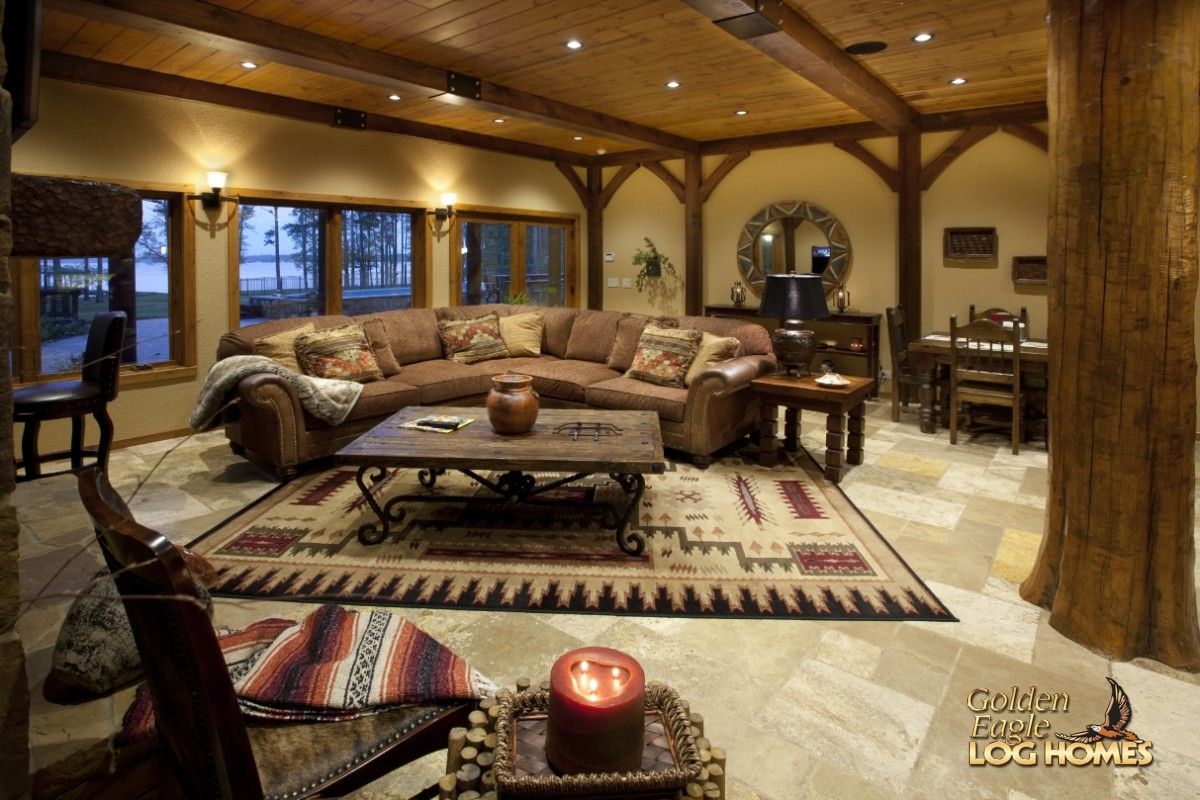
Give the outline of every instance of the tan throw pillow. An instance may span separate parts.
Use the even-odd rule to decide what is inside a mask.
[[[685,385],[690,386],[700,373],[709,366],[734,358],[738,355],[740,348],[740,341],[733,337],[720,337],[704,331],[695,357],[685,376]]]
[[[497,315],[493,313],[473,319],[463,320],[443,320],[438,323],[439,333],[447,358],[460,363],[469,364],[499,358],[508,357],[509,353],[500,332]]]
[[[295,353],[295,342],[298,337],[313,332],[314,328],[310,322],[299,327],[255,340],[254,351],[256,355],[265,356],[298,373],[302,371]]]
[[[699,331],[688,329],[670,329],[647,325],[641,335],[632,365],[625,376],[659,385],[683,388],[687,371],[695,357],[702,336]]]
[[[542,312],[525,312],[499,318],[499,330],[510,357],[540,356],[545,317]]]
[[[605,366],[611,369],[623,372],[630,368],[642,333],[648,321],[648,317],[640,314],[628,314],[619,321],[612,348],[609,353]]]
[[[386,328],[382,319],[375,317],[359,323],[371,349],[372,353],[383,376],[387,378],[400,373],[401,367],[388,340]]]
[[[305,334],[296,338],[296,355],[304,373],[316,377],[335,379],[365,383],[382,379],[382,375],[363,330],[357,325],[353,324]]]

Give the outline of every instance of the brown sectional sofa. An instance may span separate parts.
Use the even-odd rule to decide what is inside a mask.
[[[691,455],[698,464],[709,464],[713,452],[754,430],[759,406],[749,387],[750,380],[778,369],[767,333],[761,326],[708,317],[678,317],[679,326],[739,338],[741,355],[706,369],[687,389],[664,387],[624,377],[622,371],[605,366],[615,341],[635,341],[648,317],[611,311],[546,308],[541,357],[499,359],[466,365],[444,359],[436,322],[443,319],[471,318],[492,312],[502,316],[534,310],[528,305],[491,305],[386,311],[355,317],[337,315],[273,320],[231,331],[220,338],[217,358],[253,353],[254,340],[308,323],[320,330],[377,317],[384,320],[389,342],[402,368],[398,375],[368,384],[345,422],[333,427],[306,414],[289,386],[270,373],[243,378],[238,387],[238,403],[225,417],[225,430],[233,449],[273,469],[281,479],[292,477],[303,464],[332,454],[396,410],[411,405],[482,406],[494,375],[510,370],[530,375],[545,407],[581,407],[652,410],[658,412],[665,446]]]

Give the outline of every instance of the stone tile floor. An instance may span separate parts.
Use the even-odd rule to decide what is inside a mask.
[[[1047,454],[1036,443],[1013,457],[1003,437],[983,435],[950,447],[946,433],[921,435],[911,413],[892,423],[886,402],[869,404],[865,463],[850,470],[841,486],[961,621],[957,623],[742,621],[400,609],[404,614],[505,685],[524,675],[544,676],[557,654],[585,643],[617,647],[640,659],[649,676],[673,684],[705,718],[708,737],[728,750],[730,798],[968,798],[992,800],[1196,797],[1200,792],[1200,757],[1194,748],[1192,725],[1200,716],[1200,675],[1181,673],[1146,660],[1115,664],[1068,641],[1048,626],[1046,613],[1020,600],[1016,586],[1030,568],[1040,539],[1046,484]],[[24,596],[51,595],[26,611],[18,626],[28,654],[33,707],[31,768],[44,767],[103,738],[118,725],[132,690],[81,706],[59,706],[42,699],[41,686],[69,596],[100,564],[84,518],[70,477],[21,484],[15,498],[22,526],[21,577]],[[969,767],[967,742],[975,719],[966,698],[977,687],[1005,693],[1013,686],[1070,694],[1070,713],[1049,716],[1056,731],[1073,731],[1100,720],[1108,699],[1106,675],[1122,683],[1135,709],[1131,728],[1153,743],[1154,763],[1147,767]],[[112,455],[111,475],[139,520],[185,543],[274,486],[266,475],[230,453],[220,433],[129,448]],[[437,778],[444,756],[436,753],[362,790],[360,798],[407,797]],[[266,615],[300,617],[307,607],[293,603],[217,600],[216,623],[237,626]],[[818,455],[823,448],[824,421],[809,414],[802,427],[804,446]]]

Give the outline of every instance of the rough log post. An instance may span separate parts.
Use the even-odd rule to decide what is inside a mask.
[[[1051,188],[1048,244],[1050,327],[1050,478],[1045,535],[1034,571],[1020,587],[1023,598],[1051,609],[1050,625],[1075,641],[1120,661],[1145,656],[1179,668],[1200,670],[1200,646],[1193,567],[1193,524],[1195,400],[1194,308],[1197,280],[1198,76],[1200,72],[1200,5],[1191,0],[1050,0],[1049,91]]]
[[[704,301],[703,284],[703,204],[700,197],[703,176],[701,158],[696,155],[687,155],[685,159],[684,182],[685,226],[685,314],[698,315],[702,313]]]
[[[899,137],[898,247],[898,301],[904,307],[909,337],[918,337],[923,335],[921,316],[922,294],[921,206],[922,196],[920,183],[921,161],[920,133],[903,133]]]
[[[587,266],[588,308],[598,310],[603,308],[604,278],[603,245],[603,206],[597,201],[603,189],[603,177],[601,165],[594,164],[587,166],[587,177],[586,188],[593,201],[587,206]]]
[[[29,756],[28,744],[29,700],[23,645],[14,630],[19,601],[18,574],[18,548],[19,530],[11,495],[14,488],[12,457],[12,388],[8,359],[0,359],[0,453],[5,454],[0,460],[0,688],[0,740],[4,745],[0,750],[0,798],[7,800],[25,795],[28,788]],[[13,302],[8,259],[12,243],[11,216],[11,98],[8,91],[0,89],[0,340],[6,348],[11,344]],[[0,54],[0,77],[5,73],[5,61]],[[4,11],[4,1],[0,0],[0,18]]]

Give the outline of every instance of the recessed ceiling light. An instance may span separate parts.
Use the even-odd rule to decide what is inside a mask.
[[[926,32],[922,32],[913,36],[912,39],[915,42],[920,43],[924,43],[929,41],[934,38],[934,34]]]
[[[607,153],[607,150],[604,148],[597,148],[596,153],[599,155],[603,155]]]
[[[744,109],[737,109],[734,113],[738,116],[744,116],[748,115],[748,110]]]
[[[498,117],[493,119],[493,122],[497,124],[502,124],[506,122],[506,120],[507,119]]]
[[[566,46],[568,49],[575,50],[582,49],[583,43],[576,39],[572,39],[566,42]]]
[[[884,41],[870,40],[850,44],[844,48],[845,52],[852,55],[865,55],[877,53],[886,49],[887,45]]]
[[[577,136],[573,136],[573,140],[578,142],[579,141],[583,141],[584,136],[579,135],[575,135]]]
[[[392,101],[398,101],[402,99],[403,98],[399,95],[394,93],[390,95],[389,94],[388,99]]]
[[[955,77],[949,81],[950,84],[955,85],[961,85],[966,83],[968,79],[961,77]]]
[[[258,66],[258,64],[249,60],[245,60],[240,62],[240,66],[246,69],[256,69]]]
[[[674,89],[679,88],[681,84],[676,80],[670,80],[665,84],[668,89]]]

